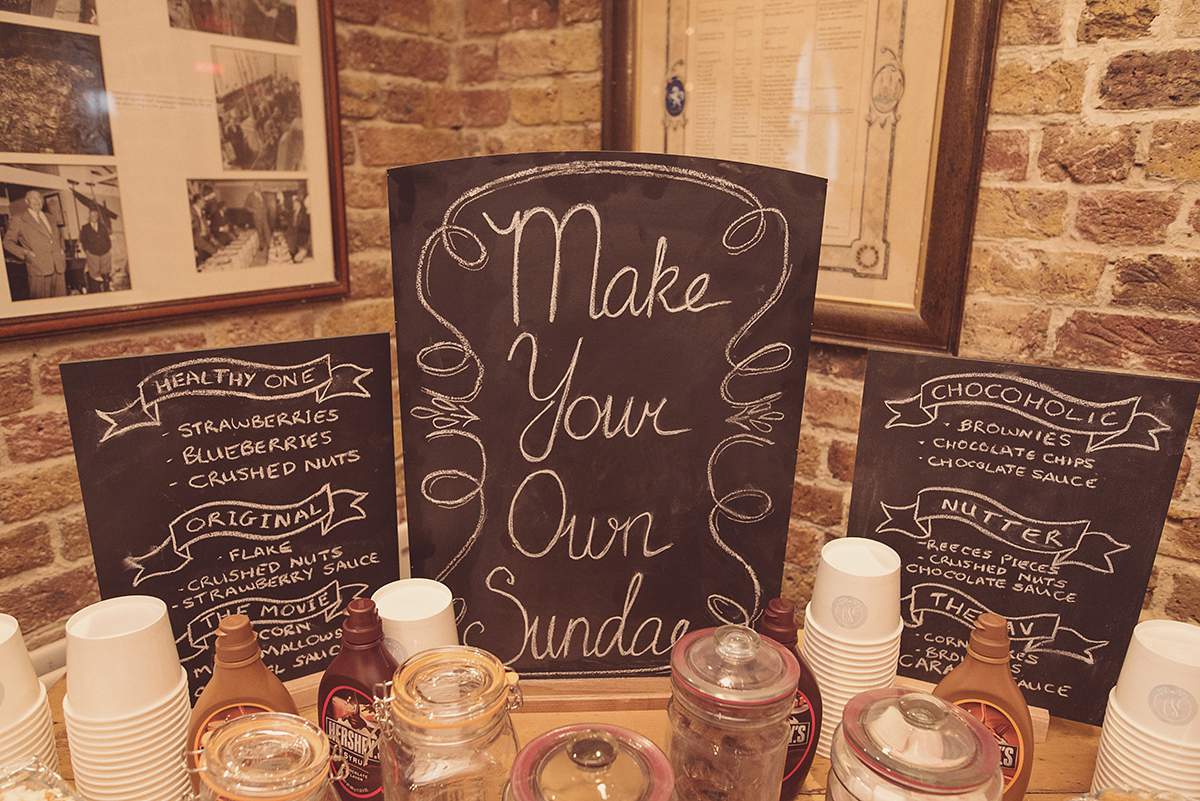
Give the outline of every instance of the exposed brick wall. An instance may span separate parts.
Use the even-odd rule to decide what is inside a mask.
[[[964,356],[1200,377],[1196,316],[1200,297],[1200,72],[1200,0],[1006,0],[961,347]],[[0,609],[19,618],[32,647],[58,638],[67,615],[98,597],[57,369],[61,361],[384,331],[393,327],[384,168],[407,163],[518,150],[595,149],[600,143],[600,0],[335,0],[352,294],[345,299],[0,344]],[[815,554],[826,540],[846,533],[865,354],[859,349],[815,346],[812,355],[795,484],[792,529],[784,572],[786,593],[802,601],[808,597]],[[1200,427],[1193,431],[1147,599],[1146,614],[1200,620],[1200,480],[1190,469],[1200,449]]]

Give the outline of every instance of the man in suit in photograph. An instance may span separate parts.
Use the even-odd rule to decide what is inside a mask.
[[[62,236],[58,227],[44,211],[44,199],[40,190],[30,189],[25,196],[25,210],[11,218],[8,230],[3,239],[5,249],[24,260],[28,277],[30,298],[46,298],[66,295],[66,261]]]

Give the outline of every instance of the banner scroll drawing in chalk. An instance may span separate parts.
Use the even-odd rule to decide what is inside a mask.
[[[936,683],[962,657],[974,618],[987,610],[1009,619],[1014,674],[1028,701],[1057,716],[1099,724],[1142,604],[1197,399],[1197,384],[1158,378],[881,352],[869,353],[849,523],[849,534],[873,537],[891,545],[901,554],[904,629],[900,674]]]
[[[253,620],[268,664],[287,680],[321,671],[337,649],[343,607],[399,575],[389,340],[386,334],[62,364],[61,370],[94,559],[102,595],[151,594],[166,601],[193,694],[202,688],[211,674],[213,633],[221,617],[240,612]]]
[[[410,540],[414,573],[445,581],[455,593],[463,641],[487,649],[527,676],[662,673],[673,641],[691,628],[754,620],[781,584],[814,295],[825,184],[823,179],[758,166],[667,156],[568,153],[486,157],[389,170],[397,340]]]

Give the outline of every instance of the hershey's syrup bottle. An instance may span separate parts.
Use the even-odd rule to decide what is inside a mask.
[[[341,769],[341,776],[334,784],[339,796],[346,801],[383,798],[379,738],[381,721],[376,721],[373,703],[375,686],[392,679],[397,667],[396,661],[383,646],[383,626],[374,601],[359,597],[348,604],[342,626],[342,644],[339,652],[324,672],[318,691],[318,722],[341,757],[334,760],[334,775]]]
[[[822,724],[822,705],[820,691],[814,674],[802,656],[798,647],[798,629],[795,619],[796,608],[794,602],[779,597],[769,601],[757,627],[758,633],[770,637],[793,652],[800,665],[800,676],[793,710],[788,717],[791,731],[780,798],[794,798],[811,767]]]
[[[1010,662],[1010,641],[1005,617],[988,612],[979,615],[975,622],[964,658],[961,663],[944,676],[931,693],[956,705],[980,721],[996,737],[1001,753],[1001,766],[1004,782],[1003,801],[1020,801],[1025,794],[1033,761],[1033,735],[1031,718],[1027,703],[1011,673]]]

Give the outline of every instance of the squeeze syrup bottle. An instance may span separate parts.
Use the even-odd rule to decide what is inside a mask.
[[[944,676],[931,693],[956,705],[980,721],[995,736],[1001,751],[1001,769],[1004,781],[1003,801],[1020,801],[1025,794],[1033,761],[1033,735],[1031,718],[1027,703],[1011,673],[1010,664],[1010,642],[1005,617],[989,612],[979,615],[975,622],[964,658],[961,663]]]
[[[781,787],[781,798],[794,798],[811,767],[822,724],[822,705],[820,693],[815,676],[801,655],[798,645],[798,629],[795,619],[795,603],[786,599],[776,598],[769,601],[758,625],[759,633],[772,639],[789,649],[796,657],[800,666],[800,675],[794,707],[788,718],[791,729],[785,764],[784,778]]]
[[[213,675],[196,702],[191,715],[187,744],[190,768],[197,767],[197,757],[215,730],[233,718],[260,712],[282,712],[297,715],[298,711],[292,696],[280,680],[262,661],[262,652],[248,617],[241,614],[232,614],[221,619],[217,627]],[[194,787],[197,773],[192,772]]]
[[[375,686],[391,680],[398,664],[383,646],[383,626],[374,601],[359,597],[348,604],[342,627],[342,647],[322,676],[318,692],[318,721],[321,728],[341,753],[334,760],[345,764],[334,785],[340,797],[346,801],[370,798],[382,798],[382,780],[380,762],[380,721],[376,720],[373,704]]]

